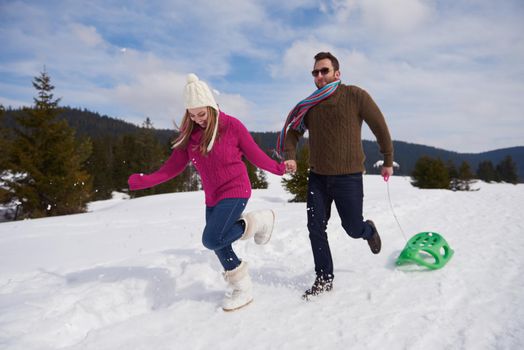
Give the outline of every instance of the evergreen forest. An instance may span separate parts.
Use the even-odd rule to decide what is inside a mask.
[[[174,130],[156,129],[150,118],[145,117],[141,125],[136,125],[92,111],[60,105],[60,98],[55,98],[50,76],[45,71],[33,79],[35,94],[32,106],[15,109],[0,107],[0,204],[2,208],[0,220],[32,218],[85,212],[88,201],[108,199],[112,197],[113,192],[128,192],[127,181],[130,174],[137,172],[149,173],[159,168],[171,154],[171,143],[177,135]],[[423,188],[448,188],[454,190],[470,190],[474,179],[499,182],[517,183],[523,180],[519,175],[524,173],[524,147],[516,147],[475,154],[457,153],[436,148],[394,140],[395,160],[400,166],[395,169],[395,174],[412,176],[413,185]],[[198,174],[189,162],[183,173],[168,182],[150,189],[128,193],[133,197],[163,193],[200,190],[201,186]],[[297,173],[283,180],[283,186],[294,195],[293,201],[305,201],[307,186],[308,158],[307,139],[303,138],[299,144]],[[364,140],[363,144],[366,155],[366,173],[377,174],[381,169],[374,164],[382,158],[375,142]],[[277,138],[277,132],[251,132],[252,136],[259,146],[271,157]],[[245,160],[252,188],[267,188],[268,184],[264,173]]]

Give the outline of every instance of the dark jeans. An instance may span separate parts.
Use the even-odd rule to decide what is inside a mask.
[[[308,228],[317,276],[322,276],[326,279],[334,278],[333,269],[333,263],[326,230],[331,213],[331,206],[334,201],[344,229],[349,236],[356,239],[360,238],[369,239],[373,232],[371,226],[363,221],[362,211],[363,207],[363,182],[362,173],[342,175],[321,175],[309,172],[307,206]]]
[[[202,241],[204,246],[209,249],[214,251],[225,270],[232,270],[241,264],[241,262],[234,252],[232,248],[231,244],[237,240],[243,235],[245,227],[243,221],[238,221],[246,206],[248,199],[244,198],[228,198],[222,200],[213,207],[206,207],[206,225],[203,232]]]

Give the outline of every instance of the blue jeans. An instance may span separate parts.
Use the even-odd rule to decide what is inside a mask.
[[[326,230],[331,213],[331,206],[334,201],[341,220],[342,226],[349,236],[356,239],[360,238],[369,239],[373,233],[372,228],[369,224],[363,221],[363,182],[362,173],[342,175],[321,175],[310,172],[308,183],[307,211],[309,236],[313,254],[316,274],[327,279],[334,279],[333,263]]]
[[[244,210],[248,200],[247,198],[227,198],[222,200],[213,207],[206,207],[206,225],[203,232],[202,241],[204,246],[209,249],[214,251],[225,270],[232,270],[241,264],[241,262],[234,252],[232,248],[231,244],[237,240],[243,235],[245,227],[243,221],[239,221],[240,216]]]

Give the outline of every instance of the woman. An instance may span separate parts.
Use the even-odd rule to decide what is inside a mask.
[[[206,83],[189,73],[184,93],[186,111],[181,124],[180,133],[173,146],[174,150],[169,158],[158,171],[148,175],[134,174],[130,176],[128,182],[131,190],[137,190],[151,187],[172,179],[183,171],[190,160],[199,172],[205,194],[206,212],[206,224],[203,234],[202,241],[205,247],[215,252],[225,271],[224,277],[229,286],[233,290],[231,294],[227,294],[223,302],[223,310],[228,311],[236,310],[252,302],[252,284],[249,276],[247,263],[239,259],[232,248],[232,243],[239,239],[254,238],[256,244],[266,244],[270,239],[274,224],[274,214],[272,210],[264,210],[242,214],[251,193],[251,187],[246,168],[242,160],[242,155],[258,167],[278,175],[285,174],[285,164],[276,162],[267,156],[256,144],[247,130],[241,122],[219,110],[214,98]]]

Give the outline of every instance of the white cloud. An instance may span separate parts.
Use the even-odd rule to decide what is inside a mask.
[[[32,104],[31,102],[14,99],[7,98],[2,96],[0,96],[0,105],[1,105],[5,108],[11,107],[12,108],[17,108],[25,106],[29,106]]]
[[[359,6],[362,12],[362,22],[366,25],[376,30],[380,31],[380,34],[389,36],[407,33],[414,30],[427,23],[432,14],[433,10],[430,6],[430,2],[418,0],[363,0],[359,2]],[[353,1],[350,1],[351,5],[355,6]]]
[[[81,42],[90,47],[95,47],[99,45],[104,44],[104,40],[97,31],[95,27],[91,26],[87,26],[77,23],[71,24],[72,31],[74,36],[78,38]]]
[[[331,45],[326,43],[321,43],[318,39],[313,36],[293,42],[289,48],[285,50],[281,61],[271,65],[271,73],[273,78],[280,79],[290,79],[303,80],[305,76],[309,78],[309,72],[311,71],[314,64],[314,58],[315,54],[321,51],[329,51],[334,52],[336,48]]]
[[[184,110],[182,97],[183,87],[185,83],[186,76],[175,72],[163,71],[139,73],[135,79],[128,83],[124,84],[120,84],[107,92],[109,98],[107,102],[113,101],[122,105],[130,114],[135,115],[143,121],[146,117],[150,117],[156,127],[165,128],[169,128],[173,126],[173,121],[179,123]]]
[[[244,124],[249,125],[256,123],[256,120],[253,115],[252,111],[254,107],[251,102],[244,97],[239,94],[230,94],[222,93],[218,96],[216,96],[217,103],[219,104],[219,108],[228,114],[234,116],[239,119],[241,119]]]
[[[413,142],[425,141],[432,145],[459,150],[502,147],[524,142],[515,130],[522,129],[524,66],[523,7],[519,2],[459,1],[448,4],[435,0],[366,0],[298,1],[228,1],[195,0],[189,8],[183,0],[148,2],[66,2],[55,8],[32,2],[17,1],[0,5],[0,33],[3,43],[0,59],[0,101],[32,103],[31,80],[45,65],[64,104],[82,107],[140,123],[149,116],[157,127],[171,127],[171,118],[180,118],[183,108],[181,92],[187,72],[196,72],[221,93],[217,98],[225,111],[244,120],[250,129],[263,131],[279,129],[292,106],[312,92],[314,87],[310,74],[314,54],[320,51],[331,51],[340,59],[343,83],[359,85],[368,90],[386,114],[395,138]],[[244,56],[260,65],[252,70],[258,74],[237,79],[234,63]],[[457,135],[472,135],[474,140],[466,142]],[[506,133],[504,138],[494,134]]]

